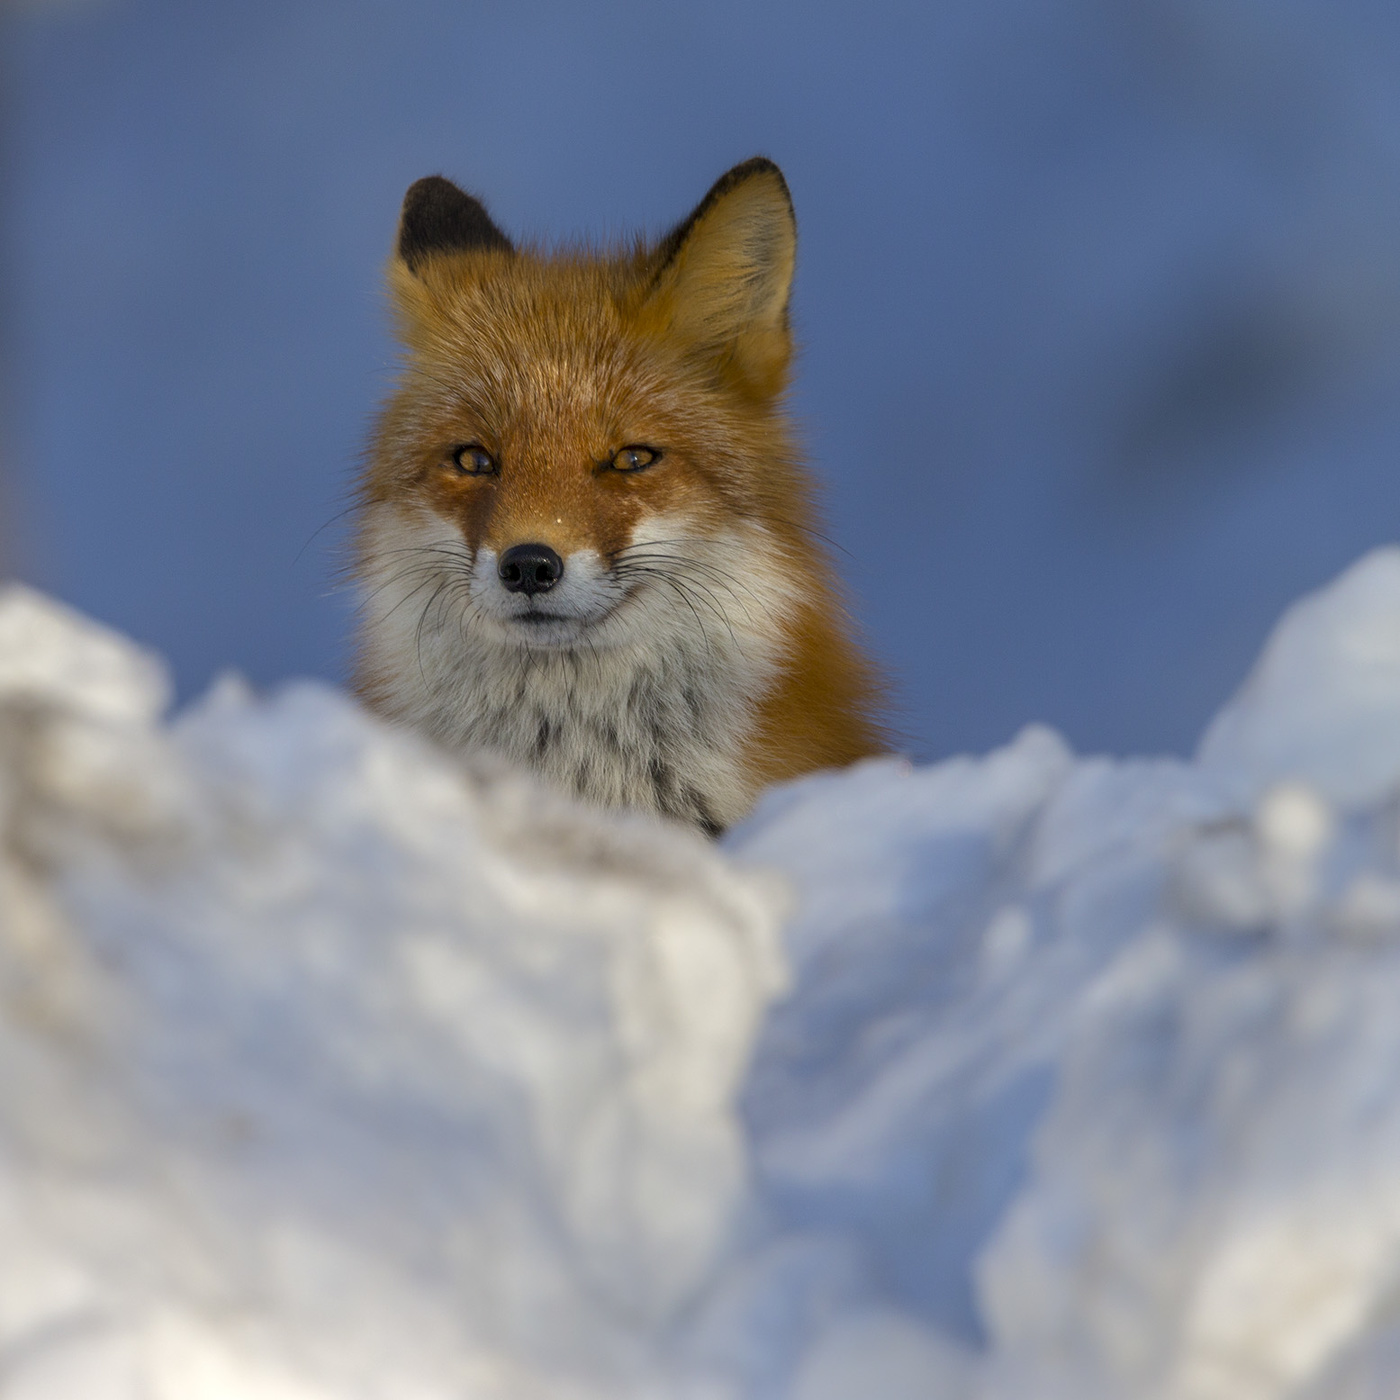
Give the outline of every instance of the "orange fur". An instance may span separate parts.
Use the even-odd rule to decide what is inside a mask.
[[[453,665],[475,666],[470,645],[448,656],[449,628],[431,612],[432,560],[417,594],[395,578],[394,550],[460,553],[459,573],[437,590],[460,590],[462,638],[479,625],[499,651],[519,617],[475,616],[503,606],[481,564],[526,541],[545,546],[565,561],[597,559],[597,590],[613,587],[618,562],[685,546],[669,581],[638,571],[628,586],[653,592],[644,617],[625,589],[605,625],[560,623],[562,642],[518,642],[522,688],[571,665],[584,685],[601,647],[664,667],[667,627],[692,648],[725,642],[772,657],[753,673],[758,689],[724,708],[737,786],[695,801],[637,800],[715,830],[737,818],[763,785],[883,751],[880,680],[853,640],[828,560],[816,536],[812,489],[781,406],[793,350],[787,312],[796,240],[786,184],[772,163],[754,160],[729,173],[669,239],[612,253],[513,249],[475,202],[441,181],[423,181],[410,192],[390,280],[407,359],[402,381],[377,424],[362,492],[359,570],[366,583],[406,595],[394,606],[417,610],[419,663],[425,630],[436,639],[422,683],[438,687],[435,700],[402,675],[406,643],[381,643],[395,625],[383,609],[366,627],[357,684],[368,702],[449,742],[493,742],[467,713],[448,715]],[[615,453],[635,443],[657,450],[660,459],[640,472],[615,469]],[[637,722],[652,725],[662,768],[682,742],[648,711]],[[464,443],[485,452],[494,470],[466,475],[457,463]],[[680,521],[683,541],[648,544],[661,522]],[[555,722],[543,708],[531,720],[542,733]],[[566,771],[593,772],[586,751]],[[595,780],[577,776],[572,784],[587,797]]]

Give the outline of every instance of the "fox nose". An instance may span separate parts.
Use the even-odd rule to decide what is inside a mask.
[[[501,555],[498,564],[498,576],[507,591],[524,593],[528,596],[548,591],[557,583],[564,571],[563,561],[553,549],[538,543],[527,543],[511,547]]]

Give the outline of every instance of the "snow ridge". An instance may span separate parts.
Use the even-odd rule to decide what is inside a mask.
[[[262,699],[231,679],[171,722],[160,664],[128,643],[25,588],[0,591],[0,1400],[317,1400],[673,1396],[684,1400],[1133,1397],[1167,1400],[1379,1400],[1400,1386],[1400,745],[1400,549],[1378,551],[1285,616],[1249,680],[1189,761],[1076,758],[1053,732],[1032,727],[1002,751],[921,768],[884,760],[776,790],[718,850],[682,829],[587,810],[487,764],[465,773],[324,687],[299,684]]]

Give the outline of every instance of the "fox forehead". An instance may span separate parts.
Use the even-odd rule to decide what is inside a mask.
[[[556,434],[588,444],[593,453],[604,451],[613,438],[652,426],[664,412],[666,396],[645,375],[638,375],[622,356],[568,355],[554,347],[549,354],[533,355],[519,353],[479,368],[478,362],[461,360],[429,371],[435,380],[444,381],[455,390],[450,410],[495,436],[499,446],[513,439],[527,441]]]
[[[502,433],[564,429],[598,438],[599,449],[615,434],[635,432],[677,403],[677,365],[668,365],[663,350],[631,332],[614,313],[581,323],[578,316],[560,315],[543,326],[495,307],[469,303],[461,308],[443,307],[433,334],[411,347],[405,380],[419,398],[444,411],[477,417],[483,428]]]
[[[403,334],[411,352],[433,360],[565,362],[575,371],[584,364],[611,360],[634,339],[629,304],[636,296],[603,259],[533,256],[521,253],[505,265],[479,266],[472,258],[463,258],[461,267],[448,266],[431,284],[398,277]]]

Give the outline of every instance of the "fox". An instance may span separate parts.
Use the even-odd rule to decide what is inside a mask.
[[[796,255],[796,223],[788,184],[776,163],[758,156],[730,169],[670,233],[605,249],[583,244],[549,248],[510,240],[479,200],[439,174],[413,183],[403,202],[387,283],[403,354],[401,374],[373,429],[358,495],[353,564],[362,600],[354,687],[369,708],[462,756],[486,752],[596,806],[644,810],[717,836],[745,816],[769,785],[888,751],[882,677],[857,641],[820,531],[813,479],[803,464],[785,406],[794,351],[789,305]]]

